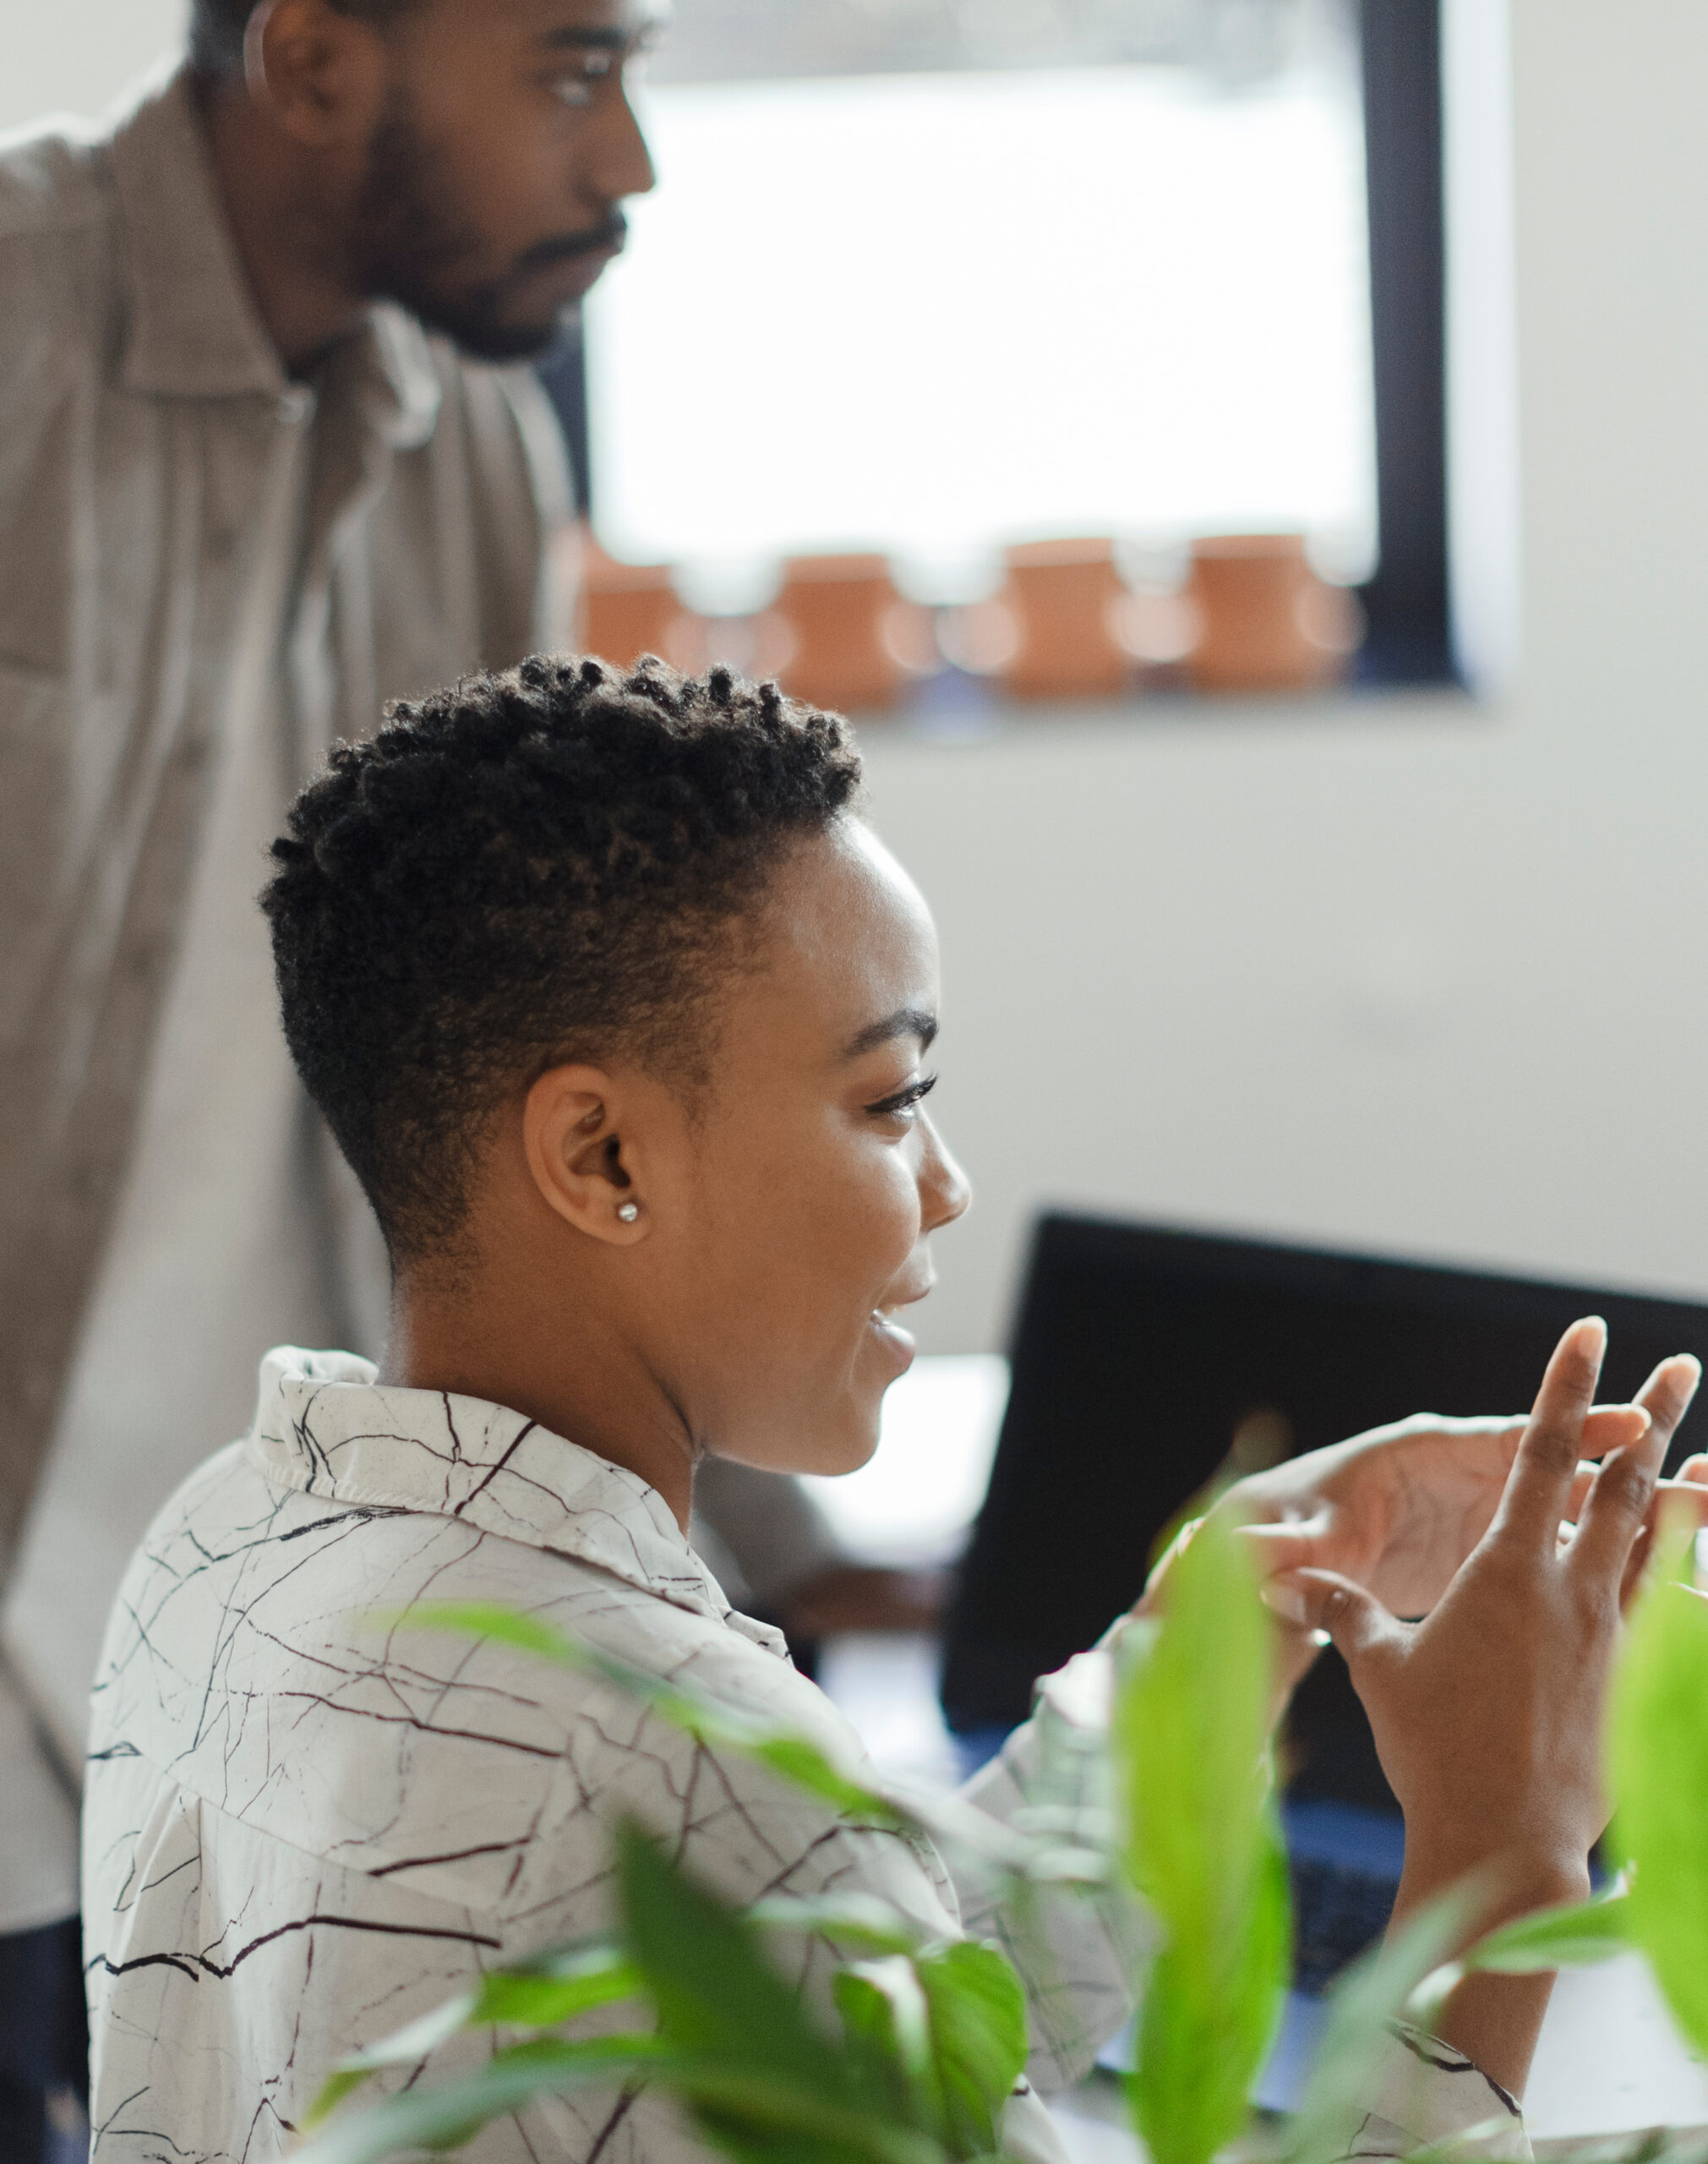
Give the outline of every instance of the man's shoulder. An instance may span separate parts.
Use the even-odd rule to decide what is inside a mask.
[[[86,229],[104,227],[112,216],[111,202],[101,181],[101,160],[104,137],[70,120],[54,118],[19,132],[0,134],[0,245],[63,238]]]
[[[477,465],[503,469],[505,484],[522,486],[548,522],[569,516],[567,455],[560,427],[535,369],[529,363],[488,363],[462,353],[442,334],[428,332],[423,342],[439,384],[444,408],[456,412],[463,440]]]
[[[107,332],[113,297],[115,208],[105,173],[103,138],[65,122],[0,139],[0,353],[7,357],[0,378],[6,385],[6,420],[13,432],[27,426],[28,413],[52,396],[70,351],[98,352]]]

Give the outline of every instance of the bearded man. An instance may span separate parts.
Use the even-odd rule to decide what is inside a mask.
[[[285,806],[335,738],[368,735],[387,700],[566,642],[555,544],[571,509],[560,434],[529,368],[624,242],[623,201],[653,185],[624,71],[652,27],[641,0],[194,0],[188,58],[104,135],[28,135],[0,151],[0,1513],[6,1664],[0,1669],[0,2151],[22,2160],[40,2150],[45,2086],[79,2078],[75,1806],[62,1773],[81,1760],[89,1680],[111,1595],[143,1526],[186,1471],[244,1426],[259,1353],[279,1340],[379,1347],[386,1278],[374,1229],[294,1078],[280,1032],[265,926],[254,900]],[[822,1524],[800,1504],[759,1533],[761,1598],[832,1561]]]

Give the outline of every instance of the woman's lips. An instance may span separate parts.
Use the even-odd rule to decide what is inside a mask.
[[[911,1364],[915,1354],[915,1342],[912,1335],[896,1323],[892,1316],[882,1309],[873,1309],[868,1325],[886,1351],[898,1362],[901,1371]]]

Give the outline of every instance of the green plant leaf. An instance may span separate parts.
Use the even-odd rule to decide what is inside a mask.
[[[1622,1892],[1580,1903],[1547,1908],[1519,1918],[1490,1933],[1465,1954],[1458,1965],[1462,1970],[1521,1974],[1593,1965],[1620,1955],[1633,1946],[1633,1911],[1629,1894]]]
[[[726,1730],[723,1740],[750,1755],[800,1790],[832,1805],[838,1811],[854,1817],[872,1817],[888,1825],[897,1823],[897,1814],[892,1802],[839,1772],[815,1743],[794,1735],[773,1735],[739,1741],[733,1730]],[[707,1735],[703,1740],[714,1742],[719,1738]]]
[[[595,2008],[642,1995],[644,1981],[634,1965],[610,1948],[592,1955],[583,1954],[578,1961],[543,1962],[486,1975],[465,2027],[488,2025],[554,2027]]]
[[[538,1618],[494,1603],[422,1604],[368,1619],[385,1627],[443,1631],[497,1640],[607,1682],[708,1746],[737,1751],[766,1765],[779,1777],[849,1814],[891,1827],[903,1822],[890,1799],[844,1775],[810,1739],[770,1730],[713,1699],[670,1684],[570,1637]]]
[[[993,1947],[962,1940],[915,1957],[913,1966],[928,2010],[930,2050],[944,2138],[952,2154],[959,2157],[980,2156],[997,2147],[1003,2108],[1027,2063],[1028,2041],[1024,1988],[1007,1959]]]
[[[1158,1918],[1165,1941],[1152,1967],[1141,2018],[1131,2096],[1139,2132],[1156,2164],[1203,2164],[1246,2123],[1249,2090],[1274,2031],[1289,1963],[1291,1913],[1285,1864],[1269,1796],[1267,1760],[1272,1632],[1248,1563],[1230,1526],[1211,1516],[1169,1574],[1165,1615],[1130,1626],[1121,1637],[1112,1736],[1119,1846],[1127,1874]]]
[[[956,1794],[915,1793],[901,1801],[854,1780],[838,1768],[811,1740],[769,1729],[713,1699],[669,1684],[569,1637],[538,1618],[494,1604],[421,1604],[403,1610],[370,1614],[369,1622],[390,1629],[429,1629],[495,1639],[607,1682],[710,1747],[746,1756],[796,1787],[852,1817],[891,1828],[919,1828],[941,1846],[1009,1877],[1046,1883],[1093,1887],[1108,1878],[1108,1855],[1084,1842],[1039,1838],[993,1817]]]
[[[866,1954],[910,1953],[923,1942],[925,1933],[901,1911],[877,1896],[857,1893],[822,1897],[768,1896],[752,1904],[744,1912],[749,1923],[760,1929],[791,1932],[822,1937]]]
[[[1685,1580],[1693,1546],[1688,1534],[1676,1532],[1663,1540],[1656,1572],[1636,1604],[1614,1680],[1609,1729],[1609,1773],[1615,1801],[1614,1840],[1634,1868],[1629,1899],[1632,1936],[1645,1952],[1682,2030],[1698,2052],[1708,2052],[1708,1604]]]
[[[906,2058],[919,2067],[917,2043],[892,2016],[902,1994],[887,1977],[890,1959],[861,1965],[858,1978],[878,1985],[893,2010],[887,2028],[861,1981],[843,1987],[845,2021],[851,2008],[858,2049],[819,2027],[793,1989],[765,1959],[755,1926],[683,1871],[632,1821],[619,1829],[618,1877],[628,1946],[658,2007],[661,2037],[677,2059],[668,2078],[711,2140],[744,2164],[941,2164],[942,2151],[928,2133],[909,2124],[898,2107],[908,2089]]]
[[[944,2164],[943,2150],[936,2141],[872,2108],[849,2108],[815,2095],[789,2078],[731,2069],[722,2062],[687,2058],[668,2068],[668,2084],[696,2106],[696,2118],[714,2141],[733,2156],[758,2164]]]
[[[1248,2116],[1250,2091],[1274,2032],[1291,1946],[1291,1895],[1285,1857],[1279,1846],[1265,1858],[1251,1887],[1244,1919],[1245,1937],[1236,1948],[1224,1948],[1212,1966],[1195,1948],[1170,1942],[1154,1959],[1139,2015],[1135,2068],[1130,2084],[1140,2134],[1158,2164],[1202,2164],[1243,2128]]]
[[[1412,1993],[1405,2008],[1405,2019],[1428,2032],[1436,2030],[1447,2000],[1471,1973],[1536,1974],[1596,1965],[1629,1950],[1633,1945],[1630,1901],[1623,1893],[1536,1911],[1496,1929],[1457,1958],[1428,1974]]]
[[[833,2040],[811,2022],[795,1992],[765,1958],[751,1926],[663,1853],[649,1834],[629,1820],[617,1832],[617,1868],[627,1944],[658,2008],[660,2034],[678,2052],[771,2074],[784,2074],[805,2082],[827,2100],[858,2104],[843,2057]]]
[[[476,1989],[463,1993],[338,2063],[303,2120],[305,2132],[321,2124],[341,2101],[377,2071],[390,2067],[417,2065],[460,2030],[494,2025],[553,2027],[587,2010],[639,1995],[643,1980],[612,1940],[603,1938],[553,1949],[514,1969],[488,1972]]]
[[[851,1965],[838,1971],[832,1992],[850,2049],[864,2061],[873,2090],[884,2096],[894,2117],[934,2133],[941,2128],[942,2113],[933,2061],[928,2006],[914,1965],[904,1955],[894,1955]]]
[[[565,2094],[579,2088],[614,2086],[665,2070],[668,2057],[655,2039],[646,2036],[618,2036],[579,2042],[536,2043],[497,2055],[479,2073],[432,2089],[412,2089],[325,2127],[293,2154],[293,2164],[374,2164],[412,2150],[452,2148],[467,2142],[488,2123],[520,2107],[541,2094]]]

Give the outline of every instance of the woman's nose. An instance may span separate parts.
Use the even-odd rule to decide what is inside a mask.
[[[945,1145],[930,1116],[922,1115],[926,1145],[920,1168],[919,1183],[923,1205],[923,1229],[929,1232],[953,1221],[966,1213],[972,1199],[972,1189],[965,1173]]]

